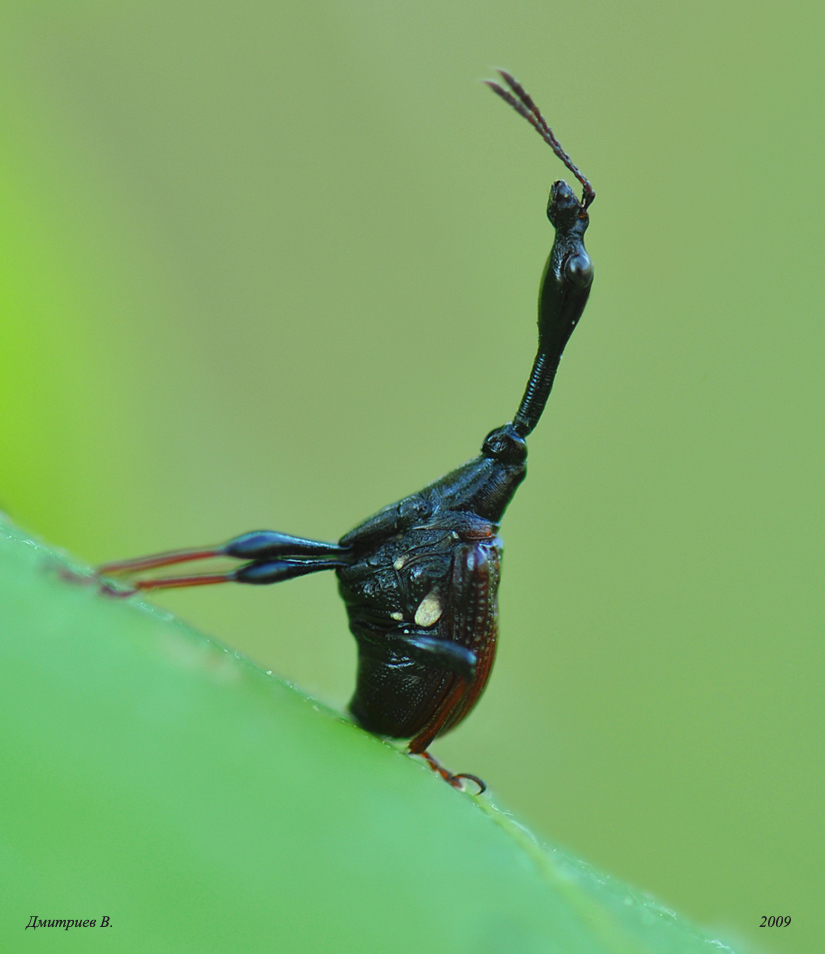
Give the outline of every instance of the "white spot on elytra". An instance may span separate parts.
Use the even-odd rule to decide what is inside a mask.
[[[406,555],[402,555],[395,560],[393,564],[394,570],[401,570],[406,563],[408,558]]]
[[[403,620],[403,615],[401,612],[398,611],[390,613],[391,618],[397,621],[399,621]]]
[[[443,612],[440,598],[437,592],[433,590],[424,598],[417,608],[414,619],[416,625],[426,628],[433,626],[440,618]]]

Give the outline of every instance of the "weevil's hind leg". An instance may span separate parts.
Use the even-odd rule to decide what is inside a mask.
[[[463,789],[463,780],[469,780],[473,782],[477,785],[478,789],[475,796],[479,796],[485,792],[487,787],[483,780],[477,776],[467,773],[453,774],[440,763],[427,751],[422,751],[421,755],[433,771],[454,788]]]
[[[476,675],[477,659],[474,653],[462,645],[434,637],[420,635],[399,637],[398,642],[403,645],[405,655],[432,666],[436,660],[440,668],[447,672],[452,672],[456,677],[454,685],[441,705],[438,717],[424,728],[409,744],[408,748],[411,754],[421,755],[433,771],[454,788],[463,789],[463,780],[470,780],[478,786],[477,796],[486,790],[486,784],[477,776],[465,773],[455,774],[446,769],[426,750],[440,730],[448,717],[461,703],[472,685]]]
[[[448,717],[461,703],[472,685],[472,680],[459,677],[442,705],[438,719],[426,727],[409,744],[408,749],[411,754],[421,755],[433,771],[454,788],[463,789],[463,780],[469,780],[475,783],[478,788],[476,795],[481,795],[486,789],[486,784],[477,776],[466,773],[455,774],[451,772],[438,762],[427,750]]]
[[[172,551],[129,560],[109,562],[100,566],[97,571],[99,576],[125,578],[126,589],[120,589],[104,583],[104,590],[115,595],[127,595],[138,590],[187,587],[228,582],[238,582],[263,585],[346,565],[350,562],[350,550],[338,545],[293,536],[275,531],[254,531],[235,538],[221,546]],[[162,576],[141,576],[141,574],[184,563],[212,560],[229,558],[244,561],[242,566],[220,572]]]
[[[434,716],[427,724],[409,743],[409,751],[413,754],[423,754],[439,733],[450,716],[460,705],[471,688],[474,676],[467,677],[459,673],[447,695],[439,705]]]

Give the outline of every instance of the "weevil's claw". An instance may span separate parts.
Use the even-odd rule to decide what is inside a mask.
[[[464,791],[463,780],[469,780],[473,782],[478,786],[478,790],[475,794],[479,796],[486,790],[487,786],[480,778],[474,775],[466,773],[456,774],[452,773],[443,766],[428,752],[424,750],[421,755],[433,771],[454,788]]]
[[[486,791],[487,787],[485,782],[477,776],[469,773],[460,773],[452,777],[458,781],[468,780],[474,782],[478,789],[479,790],[474,793],[476,798]],[[453,787],[459,787],[463,790],[465,790],[462,784]]]
[[[116,598],[127,598],[133,596],[137,591],[136,587],[120,583],[116,584],[104,578],[99,578],[99,592],[105,596]]]
[[[60,567],[58,575],[64,581],[75,585],[86,586],[96,586],[102,595],[120,598],[130,597],[137,591],[137,587],[120,582],[116,583],[103,577],[98,573],[82,573],[66,567]]]

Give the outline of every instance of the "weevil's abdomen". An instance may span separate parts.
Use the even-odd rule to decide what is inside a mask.
[[[474,515],[446,511],[428,525],[406,531],[402,542],[396,537],[385,539],[353,564],[338,570],[340,592],[347,608],[351,630],[357,641],[359,658],[356,690],[349,708],[358,723],[373,733],[398,738],[422,738],[425,743],[414,750],[422,751],[434,737],[453,727],[471,711],[487,682],[494,662],[497,631],[497,593],[500,570],[501,546],[495,525]],[[475,655],[475,670],[470,684],[455,673],[411,657],[403,641],[419,636],[432,637],[463,646]]]
[[[370,732],[397,738],[411,738],[410,751],[422,752],[433,738],[453,727],[471,711],[485,687],[493,665],[497,634],[497,595],[502,547],[497,535],[500,518],[526,472],[526,446],[512,425],[504,425],[487,435],[480,455],[416,493],[378,512],[342,538],[339,544],[350,552],[350,565],[338,567],[339,590],[348,612],[350,629],[357,641],[359,657],[356,691],[349,707],[355,719]]]

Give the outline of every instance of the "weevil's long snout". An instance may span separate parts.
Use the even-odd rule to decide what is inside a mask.
[[[593,265],[584,245],[584,234],[590,221],[585,200],[580,201],[567,183],[560,180],[552,185],[546,214],[556,231],[556,237],[541,280],[538,308],[539,345],[538,350],[523,398],[513,422],[514,429],[523,438],[528,436],[538,422],[550,393],[563,351],[585,308],[593,279]]]

